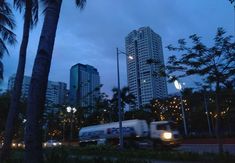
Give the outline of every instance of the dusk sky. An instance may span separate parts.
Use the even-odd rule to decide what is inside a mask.
[[[66,82],[69,89],[69,71],[71,66],[78,63],[87,64],[91,65],[98,69],[101,79],[101,83],[104,84],[102,91],[110,95],[113,87],[117,85],[116,60],[116,47],[125,52],[125,44],[124,40],[126,35],[133,30],[147,25],[162,37],[165,62],[171,53],[164,47],[170,44],[175,44],[179,38],[186,38],[190,35],[195,33],[203,37],[205,43],[210,44],[215,34],[217,27],[222,27],[230,34],[234,34],[234,14],[233,7],[228,0],[87,0],[87,4],[84,10],[80,11],[75,5],[74,0],[64,0],[60,17],[54,49],[52,64],[50,72],[49,80],[56,81]],[[19,49],[20,41],[21,43],[23,21],[22,16],[16,13],[17,25],[15,32],[17,34],[18,44],[14,47],[9,47],[10,56],[5,56],[3,60],[5,68],[4,77],[4,81],[1,86],[4,90],[7,86],[8,77],[16,72]],[[41,18],[37,27],[31,32],[27,58],[27,62],[25,74],[31,76],[32,67],[37,49],[43,19],[43,14],[39,13]],[[125,56],[120,56],[121,72],[121,86],[127,85],[126,63]],[[185,79],[186,86],[192,86],[194,81],[198,78]],[[176,91],[172,84],[168,84],[168,90],[170,93]]]

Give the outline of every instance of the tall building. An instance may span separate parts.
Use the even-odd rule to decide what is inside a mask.
[[[125,43],[127,56],[131,56],[134,58],[131,60],[127,57],[127,66],[128,84],[130,91],[136,98],[136,106],[130,106],[133,107],[139,108],[145,105],[145,104],[149,104],[150,100],[158,98],[163,98],[167,96],[167,85],[165,77],[160,77],[154,76],[154,72],[158,71],[158,65],[151,65],[146,62],[149,59],[159,60],[161,64],[164,64],[164,60],[163,53],[161,37],[157,34],[149,27],[143,27],[129,33],[125,39]]]
[[[60,82],[48,81],[47,89],[46,94],[46,104],[58,104],[62,105],[65,104],[66,100],[67,92],[67,84],[62,82]],[[31,81],[31,77],[27,76],[24,76],[22,87],[22,93],[21,97],[27,99],[29,91],[30,81]],[[14,83],[15,79],[15,75],[11,75],[13,76],[9,77],[8,84],[8,90],[11,91],[13,90]]]
[[[80,106],[85,107],[90,106],[94,106],[95,102],[95,100],[99,95],[100,91],[99,86],[100,88],[100,78],[99,73],[95,67],[88,65],[84,65],[79,63],[71,67],[70,72],[70,93],[69,91],[70,104],[74,106]]]

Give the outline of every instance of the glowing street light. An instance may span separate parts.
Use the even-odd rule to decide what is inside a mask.
[[[182,89],[182,87],[181,82],[180,84],[178,80],[175,80],[174,83],[176,89],[181,91]]]
[[[27,120],[25,119],[23,119],[22,123],[26,123]]]
[[[68,113],[70,113],[72,109],[69,105],[66,109]]]
[[[132,56],[128,56],[129,59],[132,60],[135,58]]]

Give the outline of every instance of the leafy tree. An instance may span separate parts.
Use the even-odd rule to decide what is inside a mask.
[[[164,99],[160,99],[152,100],[150,105],[150,109],[154,117],[154,120],[162,120],[173,121],[182,124],[181,107],[181,102],[180,98],[176,96],[172,96]],[[187,111],[188,109],[187,102],[184,100],[183,104],[186,109]]]
[[[137,119],[146,120],[148,122],[154,121],[153,120],[154,118],[153,113],[146,110],[142,108],[140,109],[134,109],[130,111],[125,112],[125,120]]]
[[[121,108],[123,109],[125,108],[127,104],[134,105],[135,105],[135,96],[133,95],[129,92],[129,88],[128,87],[124,87],[120,90],[121,104]],[[111,105],[112,111],[110,112],[112,112],[111,116],[112,114],[112,119],[115,121],[119,120],[118,119],[118,90],[117,88],[113,88],[112,90],[113,94],[113,96],[111,100]]]
[[[5,130],[6,121],[7,117],[7,114],[9,110],[10,102],[10,94],[9,92],[5,92],[0,95],[0,127],[0,138],[1,136],[0,143],[3,138]],[[18,129],[16,133],[14,134],[14,138],[16,139],[20,139],[22,135],[21,136],[22,129],[21,131],[18,127],[23,124],[22,123],[22,122],[25,117],[26,103],[26,102],[22,100],[19,105],[19,118],[17,118],[17,123],[15,124],[17,129]]]
[[[90,108],[84,107],[76,107],[77,111],[74,113],[68,113],[66,109],[66,107],[62,106],[59,111],[57,115],[56,113],[55,119],[56,118],[58,123],[51,127],[58,130],[59,130],[62,135],[64,141],[66,140],[70,140],[71,138],[71,129],[72,131],[72,140],[74,137],[77,138],[77,135],[80,128],[85,126],[92,125],[94,120],[93,117],[91,120],[90,115],[93,113],[90,113]],[[46,118],[45,121],[46,123]]]
[[[98,124],[101,123],[105,123],[113,121],[111,119],[111,111],[110,100],[108,99],[108,95],[104,94],[106,93],[101,93],[99,97],[96,99],[96,103],[94,109],[95,110],[91,113],[96,115],[93,117],[96,119],[96,123]]]
[[[40,39],[36,56],[33,68],[31,82],[29,90],[29,94],[27,110],[27,120],[26,125],[25,144],[26,144],[25,151],[25,163],[38,163],[42,162],[43,157],[42,152],[42,134],[41,129],[42,125],[41,123],[43,110],[44,110],[45,97],[47,85],[48,78],[51,62],[56,33],[62,2],[62,0],[41,0],[46,6],[45,12],[45,16],[41,33]],[[85,4],[86,0],[75,0],[77,7],[83,8]]]
[[[98,98],[96,98],[95,106],[92,108],[88,108],[86,109],[90,110],[88,114],[84,124],[85,126],[98,124],[103,123],[113,122],[112,121],[117,117],[114,117],[114,113],[111,105],[111,101],[112,100],[108,99],[108,95],[104,93],[101,93]]]
[[[10,94],[8,93],[2,93],[4,94],[0,95],[0,107],[1,105],[0,110],[0,133],[4,133],[3,132],[5,127],[6,117],[7,119],[7,114],[9,109],[10,101]],[[0,135],[4,136],[2,134]]]
[[[170,56],[168,60],[168,66],[166,66],[166,70],[167,70],[166,74],[173,76],[173,80],[176,78],[186,77],[192,75],[198,75],[202,77],[205,82],[210,84],[214,84],[215,88],[216,96],[216,110],[217,114],[216,127],[216,134],[219,146],[219,152],[223,152],[222,144],[221,139],[221,104],[220,99],[222,86],[224,86],[228,83],[234,80],[235,70],[235,43],[231,41],[232,37],[227,35],[223,28],[218,28],[216,35],[214,39],[214,46],[208,47],[201,42],[201,38],[195,34],[190,36],[189,39],[193,42],[189,46],[184,39],[179,39],[177,48],[171,45],[170,44],[167,48],[171,51],[182,53],[181,57],[177,57],[174,55]]]
[[[24,12],[24,18],[23,35],[20,48],[19,54],[19,58],[17,70],[12,93],[10,109],[8,115],[6,126],[6,129],[4,139],[4,144],[2,152],[2,159],[6,158],[8,156],[11,145],[14,132],[15,123],[16,123],[19,111],[19,103],[21,95],[21,92],[24,75],[26,59],[26,55],[29,37],[30,29],[31,29],[37,24],[38,18],[38,0],[14,0],[14,4],[15,8],[19,10],[20,12]]]
[[[4,0],[0,0],[0,80],[4,79],[3,78],[3,73],[4,69],[3,68],[3,64],[1,60],[3,58],[4,54],[9,54],[9,52],[6,44],[13,45],[16,43],[16,36],[12,31],[15,27],[14,15],[13,14],[9,3]]]
[[[235,0],[229,0],[231,4],[234,4]]]
[[[51,110],[47,112],[44,112],[43,119],[44,123],[43,121],[44,126],[43,124],[44,132],[44,139],[46,142],[48,138],[48,134],[50,139],[55,139],[56,137],[56,139],[60,138],[61,134],[61,127],[60,123],[62,119],[60,119],[60,115],[59,115],[60,113],[56,111],[54,111],[51,107]]]

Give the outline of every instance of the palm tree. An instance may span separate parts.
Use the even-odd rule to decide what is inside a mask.
[[[14,87],[12,93],[11,102],[9,111],[7,119],[5,134],[4,139],[4,144],[1,156],[3,160],[4,159],[9,155],[9,151],[11,146],[12,140],[14,133],[14,127],[18,116],[19,110],[19,103],[21,95],[21,92],[24,74],[25,69],[26,57],[28,43],[30,30],[31,29],[37,24],[38,18],[38,0],[14,0],[14,4],[15,8],[19,10],[20,12],[24,11],[24,18],[23,35],[19,53],[19,58],[17,70],[15,79],[14,83]]]
[[[129,88],[125,86],[126,87],[124,87],[120,90],[121,94],[120,92],[121,96],[121,104],[122,108],[125,107],[126,104],[130,104],[134,105],[135,103],[135,96],[129,92]],[[118,88],[114,88],[112,89],[113,95],[112,99],[111,101],[117,105],[118,92]]]
[[[27,110],[27,116],[25,140],[26,147],[25,150],[25,163],[39,163],[43,162],[42,147],[42,126],[41,122],[44,109],[45,99],[45,93],[46,93],[48,77],[51,64],[52,55],[56,33],[60,13],[60,9],[62,4],[62,0],[42,0],[46,6],[44,20],[37,52],[33,68],[31,82],[29,92]],[[86,0],[75,0],[77,7],[83,8],[85,4]]]
[[[6,44],[13,45],[16,43],[16,35],[11,31],[14,29],[15,25],[14,16],[13,14],[10,6],[9,3],[5,2],[5,0],[0,0],[0,80],[4,79],[3,78],[3,64],[1,60],[3,58],[4,54],[9,54],[9,52],[7,48]]]
[[[134,105],[135,105],[135,96],[129,92],[129,88],[128,87],[124,87],[120,90],[121,104],[121,108],[123,109],[127,104]],[[118,88],[114,88],[112,89],[113,95],[113,96],[111,100],[111,103],[112,107],[110,107],[116,109],[111,111],[115,114],[113,116],[117,117],[113,119],[117,120],[118,116],[116,115],[118,110]]]

